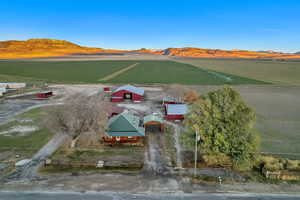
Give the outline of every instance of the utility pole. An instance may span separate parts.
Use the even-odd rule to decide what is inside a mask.
[[[197,145],[199,140],[200,140],[200,136],[198,135],[198,131],[196,130],[195,142],[195,146],[194,161],[194,177],[196,177],[197,173],[197,157],[198,149]]]

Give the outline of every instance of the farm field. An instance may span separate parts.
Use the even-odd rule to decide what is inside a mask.
[[[246,77],[254,79],[268,82],[278,84],[300,85],[300,61],[282,61],[260,60],[234,59],[199,59],[183,58],[179,58],[175,60],[181,63],[186,63],[194,65],[203,68],[231,74],[234,74],[238,76]]]
[[[265,84],[266,82],[245,78],[220,72],[216,72],[211,70],[206,70],[189,65],[171,61],[139,61],[140,64],[136,67],[108,81],[111,83],[127,83],[150,84],[154,84],[159,83],[166,84],[170,84],[174,83],[192,85],[211,85],[234,84]]]
[[[21,80],[23,79],[31,81],[57,82],[62,83],[96,83],[100,79],[110,74],[120,70],[131,65],[135,63],[134,61],[78,61],[74,62],[66,61],[58,62],[50,61],[52,62],[20,61],[0,61],[0,81],[9,81],[10,79],[15,80]]]
[[[0,61],[0,81],[14,81],[18,80],[37,81],[55,83],[126,83],[149,84],[169,84],[174,83],[196,85],[246,84],[265,84],[266,82],[256,80],[214,71],[203,69],[190,65],[166,60],[152,61],[130,60],[132,61],[53,61],[49,62],[33,61]],[[116,73],[136,63],[139,64],[135,67],[130,69],[120,74]],[[112,74],[118,74],[118,75],[106,81],[98,81]]]

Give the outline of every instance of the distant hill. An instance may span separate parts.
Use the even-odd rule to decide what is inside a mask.
[[[300,50],[299,52],[294,53],[296,54],[300,54]]]
[[[148,53],[164,55],[180,57],[206,58],[254,58],[261,59],[259,58],[280,59],[300,59],[300,55],[287,54],[275,52],[268,51],[258,52],[254,51],[238,50],[231,50],[209,49],[199,48],[190,47],[186,47],[182,48],[170,48],[163,50],[155,51],[151,51],[143,48],[141,52],[146,52]]]
[[[269,51],[263,51],[255,52],[257,51],[235,50],[230,50],[210,49],[189,47],[179,48],[155,49],[148,49],[144,48],[137,50],[130,50],[125,51],[123,50],[117,50],[97,48],[85,47],[64,40],[44,39],[31,39],[24,41],[12,40],[0,42],[0,59],[30,58],[49,57],[61,56],[76,55],[84,55],[108,53],[121,53],[128,52],[163,55],[178,57],[206,58],[253,58],[260,59],[258,58],[279,59],[300,59],[300,52],[297,54],[286,54],[277,52]]]
[[[78,54],[88,54],[105,53],[109,53],[118,52],[118,50],[107,50],[99,48],[94,48],[84,47],[64,40],[42,39],[29,39],[31,40],[21,41],[16,40],[4,41],[0,42],[0,58],[30,58],[43,57],[60,56],[64,56]]]

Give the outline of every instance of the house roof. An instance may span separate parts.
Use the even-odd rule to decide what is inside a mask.
[[[136,86],[129,85],[125,85],[123,86],[122,86],[116,89],[114,92],[117,92],[122,90],[126,90],[131,92],[134,93],[141,95],[141,96],[144,95],[144,90],[140,88],[134,87]]]
[[[145,130],[144,128],[140,126],[140,118],[128,112],[124,112],[111,118],[108,123],[108,130],[107,134],[110,136],[145,136]]]
[[[166,107],[167,115],[182,115],[186,114],[188,109],[186,104],[167,104]]]
[[[148,115],[144,117],[144,124],[151,121],[156,121],[162,123],[163,123],[163,117],[160,115],[154,113],[149,115]]]

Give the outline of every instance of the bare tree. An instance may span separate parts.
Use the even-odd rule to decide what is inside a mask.
[[[175,98],[179,100],[182,100],[184,97],[186,90],[187,92],[187,87],[182,85],[176,84],[172,84],[168,86],[165,89],[166,94],[170,96],[171,97]]]
[[[104,102],[101,95],[86,96],[82,94],[76,94],[66,99],[63,105],[58,105],[51,109],[44,122],[47,128],[63,134],[67,134],[72,140],[71,147],[75,147],[76,143],[79,138],[84,138],[83,134],[86,134],[86,137],[90,137],[92,133],[100,137],[105,131],[107,125],[108,119],[108,114],[112,106],[109,102]]]
[[[184,101],[188,103],[196,101],[200,96],[197,91],[187,86],[177,84],[174,84],[167,86],[165,90],[166,94],[173,98],[174,98],[180,101]]]
[[[184,101],[188,103],[191,103],[196,101],[200,99],[201,98],[199,93],[197,91],[193,90],[190,90],[186,92],[184,96]]]

